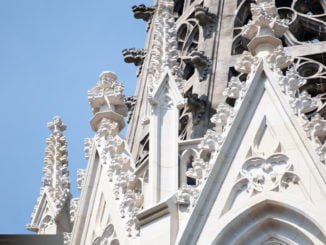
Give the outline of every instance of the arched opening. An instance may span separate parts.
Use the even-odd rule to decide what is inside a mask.
[[[186,172],[191,168],[193,167],[192,165],[193,161],[197,158],[197,152],[196,152],[192,149],[186,149],[181,156],[180,165],[180,178],[179,176],[180,181],[179,185],[180,187],[185,184],[190,185],[196,185],[196,180],[192,178],[186,176]]]
[[[212,243],[213,244],[247,245],[252,244],[283,244],[281,243],[271,243],[274,238],[286,244],[326,244],[326,238],[321,225],[316,223],[315,219],[312,218],[313,211],[308,208],[304,210],[282,202],[274,200],[264,200],[250,206],[238,214],[229,212],[221,220],[226,226],[218,228],[218,234]]]
[[[178,42],[178,48],[180,56],[180,68],[183,72],[183,79],[185,80],[189,80],[195,72],[195,68],[193,64],[191,62],[188,56],[192,53],[191,52],[197,49],[200,35],[200,30],[197,21],[193,19],[190,19],[185,23],[181,25],[177,32]]]

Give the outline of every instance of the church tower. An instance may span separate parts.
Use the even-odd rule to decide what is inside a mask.
[[[93,114],[91,125],[95,135],[85,140],[85,155],[88,162],[86,168],[78,171],[78,184],[81,196],[71,199],[69,192],[62,192],[66,209],[60,209],[60,219],[50,212],[47,216],[42,210],[51,210],[47,191],[57,180],[51,176],[50,187],[44,184],[30,228],[39,233],[64,232],[66,244],[76,245],[119,244],[215,244],[219,245],[252,244],[326,244],[326,112],[325,108],[326,78],[326,3],[322,0],[156,0],[152,6],[139,5],[131,7],[134,17],[147,22],[147,39],[144,49],[131,48],[123,50],[125,63],[134,63],[138,68],[138,81],[135,96],[125,97],[123,85],[113,72],[102,72],[97,85],[88,92],[88,98]],[[63,131],[56,118],[50,127],[54,134]],[[125,121],[129,122],[126,139],[118,133],[125,127]],[[52,176],[67,176],[62,171]],[[50,222],[41,221],[50,216]],[[67,166],[61,161],[58,166]]]

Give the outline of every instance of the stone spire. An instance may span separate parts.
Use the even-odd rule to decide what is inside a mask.
[[[67,154],[67,142],[65,137],[63,134],[66,128],[61,119],[62,118],[56,116],[47,125],[51,132],[50,136],[46,139],[47,146],[45,150],[46,156],[44,160],[45,165],[43,169],[44,175],[42,179],[42,186],[40,195],[32,215],[32,221],[30,225],[28,225],[28,229],[39,233],[50,234],[55,234],[70,230],[70,226],[69,217],[66,216],[69,212],[69,205],[71,197],[70,190],[70,185],[68,165]]]
[[[44,174],[42,181],[44,187],[48,186],[54,200],[62,205],[63,205],[68,196],[70,196],[70,186],[68,164],[67,155],[67,142],[65,137],[62,133],[66,130],[66,126],[63,123],[60,117],[54,117],[52,121],[47,124],[48,127],[52,132],[49,138],[46,139],[47,146],[45,150],[46,156],[44,160],[45,166],[43,170]]]
[[[109,71],[105,71],[100,74],[99,82],[97,83],[95,87],[88,91],[88,99],[91,106],[93,110],[93,117],[91,123],[92,129],[96,132],[98,131],[101,121],[105,118],[118,123],[118,129],[121,130],[125,127],[124,118],[127,114],[128,110],[124,102],[124,96],[123,94],[124,88],[123,84],[117,81],[117,77],[114,73]]]
[[[156,11],[156,15],[154,18],[154,33],[152,45],[150,50],[150,54],[151,60],[149,64],[149,80],[150,92],[157,86],[160,79],[163,75],[164,71],[169,70],[174,75],[176,79],[180,78],[180,73],[178,61],[177,37],[176,28],[173,11],[174,6],[174,2],[170,0],[160,0],[158,4]]]

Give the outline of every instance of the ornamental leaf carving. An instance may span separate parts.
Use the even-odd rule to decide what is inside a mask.
[[[247,192],[252,195],[256,193],[275,190],[282,184],[284,184],[282,181],[284,176],[292,170],[292,165],[289,161],[289,159],[286,155],[279,153],[274,154],[266,158],[262,157],[252,157],[245,161],[240,172],[240,182],[245,183],[245,187]]]

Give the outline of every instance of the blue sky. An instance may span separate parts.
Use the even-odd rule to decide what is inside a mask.
[[[29,233],[25,230],[25,226],[30,220],[30,216],[39,193],[41,182],[45,143],[45,139],[49,134],[46,124],[56,115],[60,115],[67,126],[66,136],[68,141],[69,163],[73,193],[76,197],[76,169],[86,167],[83,150],[83,138],[93,136],[89,123],[91,112],[87,99],[87,90],[95,85],[101,72],[105,70],[113,70],[126,85],[126,95],[133,95],[136,83],[136,68],[131,64],[124,64],[121,53],[122,49],[134,47],[140,48],[144,47],[146,32],[146,26],[145,22],[133,18],[131,7],[135,4],[144,3],[150,5],[152,0],[123,0],[119,1],[105,0],[88,1],[84,0],[57,0],[53,1],[37,0],[0,0],[0,100],[1,106],[0,169],[0,234],[16,234]]]

